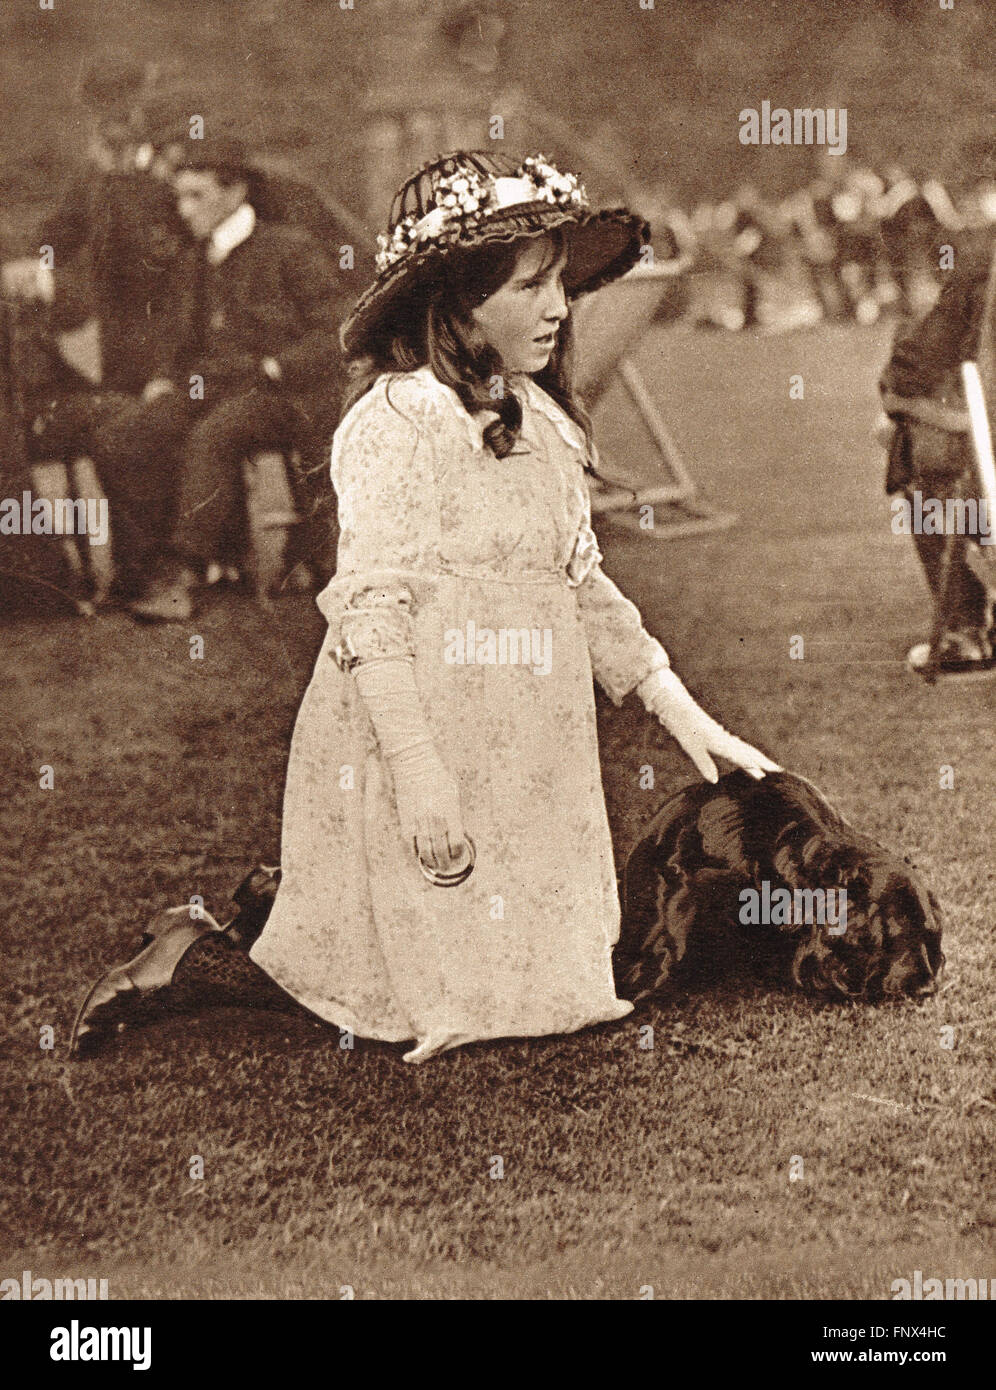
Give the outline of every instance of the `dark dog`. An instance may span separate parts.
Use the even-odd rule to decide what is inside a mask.
[[[756,780],[739,769],[720,778],[718,784],[701,783],[678,792],[661,806],[629,857],[623,874],[623,922],[614,962],[618,992],[635,1001],[654,995],[681,963],[681,975],[690,975],[692,961],[712,975],[743,968],[744,958],[810,994],[861,1000],[933,994],[943,966],[939,904],[911,864],[851,827],[808,781],[785,771]]]

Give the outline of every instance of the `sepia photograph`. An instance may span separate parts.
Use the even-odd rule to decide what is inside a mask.
[[[956,1363],[979,1320],[959,1303],[996,1299],[996,969],[992,898],[996,879],[996,13],[987,0],[6,0],[0,18],[5,119],[0,134],[0,797],[2,886],[0,1288],[36,1364],[94,1362],[163,1372],[211,1306],[268,1302],[285,1318],[312,1301],[657,1302],[677,1336],[688,1309],[724,1355],[760,1324],[778,1365]]]

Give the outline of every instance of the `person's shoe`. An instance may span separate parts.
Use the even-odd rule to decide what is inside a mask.
[[[936,670],[937,677],[950,678],[956,677],[967,678],[987,676],[996,673],[996,658],[993,654],[993,645],[990,635],[981,631],[949,630],[942,639]],[[930,642],[921,642],[911,648],[907,655],[907,664],[915,672],[922,675],[927,672],[930,664]]]
[[[219,929],[210,917],[191,918],[189,905],[165,910],[157,914],[147,928],[140,951],[133,959],[107,972],[90,990],[79,1009],[72,1031],[69,1048],[70,1056],[86,1055],[94,1051],[121,1027],[131,1023],[148,1021],[162,1011],[177,966],[190,947],[207,932]]]
[[[191,570],[183,568],[169,575],[154,578],[148,586],[144,595],[129,604],[129,611],[139,621],[154,622],[187,621],[192,617],[194,609],[192,597],[197,578]]]
[[[189,904],[157,912],[146,929],[139,952],[132,960],[107,972],[89,991],[77,1014],[70,1041],[70,1057],[89,1056],[120,1029],[164,1017],[174,1002],[172,988],[176,970],[192,945],[210,931],[226,938],[233,949],[247,953],[263,930],[275,899],[281,876],[280,868],[259,864],[242,881],[231,896],[235,912],[222,924],[203,908],[201,917],[191,918]]]

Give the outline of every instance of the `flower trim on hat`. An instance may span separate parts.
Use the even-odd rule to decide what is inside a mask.
[[[375,262],[378,272],[383,274],[415,248],[421,249],[427,243],[443,246],[452,245],[505,208],[533,202],[546,202],[552,206],[582,212],[589,210],[590,205],[585,188],[574,173],[562,173],[541,155],[526,157],[513,175],[506,178],[485,178],[471,165],[440,179],[434,191],[436,206],[425,215],[411,213],[396,224],[389,235],[378,234]]]

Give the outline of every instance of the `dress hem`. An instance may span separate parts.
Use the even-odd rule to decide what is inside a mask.
[[[498,1041],[505,1038],[509,1039],[568,1035],[586,1028],[619,1021],[632,1013],[635,1006],[631,1001],[618,1000],[621,1011],[598,1017],[590,1017],[568,1025],[560,1024],[543,1029],[508,1030],[480,1033],[468,1033],[455,1030],[432,1030],[443,1034],[438,1044],[423,1052],[432,1039],[432,1032],[421,1039],[416,1030],[377,1029],[359,1024],[354,1013],[339,1001],[320,999],[291,987],[268,963],[257,958],[252,948],[250,957],[300,1004],[325,1022],[366,1040],[390,1043],[415,1042],[412,1053],[419,1052],[420,1056],[406,1055],[403,1060],[416,1065],[451,1048],[475,1042]]]

